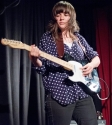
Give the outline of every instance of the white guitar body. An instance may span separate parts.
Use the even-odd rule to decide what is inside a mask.
[[[69,61],[67,62],[73,65],[74,65],[74,69],[72,70],[73,74],[73,76],[69,76],[69,79],[74,82],[84,82],[85,80],[84,76],[83,78],[82,70],[80,68],[83,66],[81,64],[75,61]]]
[[[76,82],[81,82],[86,85],[89,89],[96,93],[100,91],[99,78],[94,76],[94,79],[90,74],[90,78],[89,76],[84,77],[86,76],[83,76],[82,71],[80,68],[82,67],[82,64],[78,63],[80,62],[72,61],[67,62],[73,65],[74,65],[74,69],[72,70],[73,74],[73,75],[68,77],[71,81]]]

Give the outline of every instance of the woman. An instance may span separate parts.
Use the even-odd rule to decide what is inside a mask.
[[[80,86],[81,82],[71,82],[71,80],[68,80],[68,76],[70,72],[60,66],[57,60],[57,64],[53,58],[51,62],[48,58],[48,56],[44,57],[41,52],[42,51],[46,52],[54,57],[60,58],[68,60],[71,59],[76,61],[79,62],[85,59],[85,55],[82,49],[82,45],[85,48],[86,52],[86,54],[91,61],[79,69],[83,74],[83,76],[86,76],[91,73],[94,68],[99,66],[100,62],[97,52],[93,51],[93,49],[92,49],[84,38],[84,37],[79,34],[79,27],[76,21],[76,15],[74,7],[68,2],[64,1],[60,1],[54,6],[52,11],[53,17],[52,21],[49,23],[47,32],[43,34],[42,39],[41,37],[39,48],[38,48],[34,45],[31,46],[30,58],[32,62],[35,66],[38,73],[42,74],[43,82],[45,88],[46,96],[46,104],[45,102],[47,116],[48,120],[48,125],[70,125],[70,122],[72,118],[76,121],[78,125],[97,125],[97,120],[96,113],[92,98],[84,91],[83,87]]]

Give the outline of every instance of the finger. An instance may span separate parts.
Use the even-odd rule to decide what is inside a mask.
[[[34,44],[30,46],[35,46],[35,44]]]
[[[83,73],[84,76],[86,76],[92,72],[91,68],[90,70],[88,70],[84,72]]]
[[[33,52],[35,47],[35,45],[31,45],[31,52]]]
[[[84,66],[83,65],[82,69],[87,69],[88,68],[88,64]]]
[[[32,55],[36,57],[39,57],[40,56],[40,52],[38,48],[39,47],[34,46],[36,47],[33,47]]]
[[[90,73],[85,72],[83,72],[83,76],[86,76]]]

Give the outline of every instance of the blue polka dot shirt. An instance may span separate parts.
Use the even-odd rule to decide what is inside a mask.
[[[42,62],[42,66],[40,67],[36,67],[36,71],[40,74],[42,74],[43,86],[44,84],[45,90],[46,90],[50,92],[52,97],[60,103],[60,104],[65,105],[72,104],[78,100],[88,97],[88,96],[78,84],[79,83],[73,82],[72,81],[72,85],[67,85],[69,84],[68,82],[70,81],[66,80],[68,77],[68,73],[63,70],[62,67],[55,63],[44,58],[40,57],[39,57]],[[45,52],[56,57],[58,57],[57,49],[56,48],[56,44],[53,38],[52,37],[51,33],[47,32],[45,33],[44,33],[40,40],[39,47],[40,50]],[[69,54],[70,55],[75,59],[73,60],[79,61],[77,60],[82,60],[85,58],[84,53],[79,45],[76,41],[74,41],[71,47],[71,48],[65,44],[64,45],[64,52]],[[96,51],[93,51],[93,48],[91,47],[90,46],[85,39],[85,38],[78,33],[75,33],[76,37],[77,36],[81,43],[85,48],[86,49],[86,53],[90,60],[96,56],[98,55]]]

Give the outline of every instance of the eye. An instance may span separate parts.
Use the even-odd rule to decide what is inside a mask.
[[[60,15],[61,14],[56,14],[56,17],[59,17]]]
[[[63,14],[66,16],[69,16],[69,14],[67,13]]]

